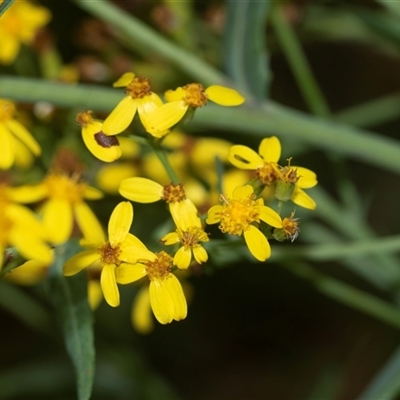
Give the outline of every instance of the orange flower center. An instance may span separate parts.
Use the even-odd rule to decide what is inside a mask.
[[[275,168],[274,169],[273,163],[267,162],[265,162],[264,165],[256,170],[256,177],[265,185],[269,185],[272,183],[276,182],[277,178],[278,180],[278,175]]]
[[[223,196],[220,197],[224,202],[223,208],[220,217],[220,223],[219,227],[222,232],[231,234],[240,235],[249,228],[249,225],[253,222],[259,222],[259,206],[254,199],[255,197],[253,193],[250,197],[239,199],[227,199]]]
[[[77,182],[77,176],[70,178],[64,175],[50,174],[45,179],[44,183],[47,188],[48,193],[48,197],[65,200],[72,204],[82,201],[83,195],[85,188],[86,184]]]
[[[208,235],[207,235],[201,227],[190,227],[186,230],[177,229],[177,233],[179,237],[179,239],[181,243],[185,248],[186,249],[200,246],[200,242],[205,242],[209,241]]]
[[[82,127],[84,127],[93,122],[92,111],[88,111],[86,112],[82,112],[77,114],[75,121]]]
[[[15,107],[13,103],[9,101],[5,100],[0,100],[0,121],[4,121],[12,119],[14,116],[15,111]]]
[[[151,94],[151,87],[149,79],[140,77],[135,77],[127,86],[125,90],[125,92],[133,98],[142,98],[146,96]]]
[[[294,217],[294,213],[292,213],[290,217],[287,217],[283,219],[282,223],[283,229],[287,237],[288,238],[293,242],[297,237],[299,233],[299,226],[298,219],[292,218]]]
[[[162,199],[168,203],[173,203],[182,201],[186,199],[186,195],[184,190],[183,188],[183,184],[178,184],[176,185],[172,183],[171,184],[164,186]]]
[[[193,83],[185,86],[183,88],[185,91],[185,95],[183,99],[186,104],[190,107],[195,108],[201,107],[207,103],[207,97],[206,97],[204,89],[202,85],[198,83]]]
[[[101,256],[101,260],[103,264],[111,264],[118,265],[122,262],[119,259],[121,252],[119,245],[119,244],[114,247],[108,242],[101,247],[100,247],[99,251]]]
[[[171,272],[171,268],[173,260],[173,258],[165,252],[163,251],[156,253],[157,258],[153,261],[146,261],[145,266],[146,272],[150,280],[159,279],[163,280],[168,278]]]

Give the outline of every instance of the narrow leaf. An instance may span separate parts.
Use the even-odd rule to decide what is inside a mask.
[[[4,0],[2,4],[0,4],[0,17],[4,14],[7,9],[14,3],[14,0]]]
[[[67,351],[72,361],[76,371],[78,399],[83,400],[89,399],[91,394],[93,382],[94,374],[95,353],[93,335],[93,319],[87,298],[87,279],[84,271],[72,277],[64,277],[62,270],[63,265],[66,260],[79,251],[79,246],[75,243],[69,242],[66,244],[56,249],[56,260],[50,270],[49,277],[50,295],[55,308],[56,313],[59,324],[62,331]]]

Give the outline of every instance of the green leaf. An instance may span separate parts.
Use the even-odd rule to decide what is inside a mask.
[[[360,396],[358,400],[395,399],[400,392],[400,348],[399,346],[387,363],[375,377],[365,391]]]
[[[57,318],[63,334],[67,351],[74,365],[77,378],[77,384],[78,400],[90,399],[93,383],[95,363],[95,354],[93,334],[93,317],[87,299],[87,279],[84,271],[72,277],[64,277],[62,270],[63,265],[66,260],[78,252],[80,248],[76,242],[69,242],[61,247],[56,248],[56,260],[50,271],[49,275],[50,295],[55,308]]]
[[[13,4],[14,0],[4,0],[0,6],[0,17],[4,14],[7,9]]]
[[[227,8],[227,17],[224,41],[224,66],[227,73],[237,85],[238,90],[254,94],[256,98],[260,99],[265,98],[267,92],[270,79],[269,67],[268,63],[269,59],[267,51],[265,30],[267,15],[270,8],[270,1],[266,0],[261,2],[228,0],[226,4]]]

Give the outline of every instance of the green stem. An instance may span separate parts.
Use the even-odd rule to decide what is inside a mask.
[[[374,296],[336,279],[325,275],[317,271],[305,263],[297,262],[296,263],[283,265],[293,273],[307,280],[314,285],[314,287],[322,293],[346,305],[376,318],[400,330],[400,312],[392,305]]]
[[[180,181],[170,163],[164,149],[159,143],[154,141],[150,139],[148,143],[152,148],[154,152],[160,161],[163,165],[167,173],[171,180],[171,182],[175,185],[179,185]]]
[[[257,108],[247,106],[237,107],[225,107],[215,106],[210,104],[196,111],[196,115],[191,122],[191,127],[203,128],[222,129],[229,131],[231,135],[245,133],[261,139],[270,134],[307,143],[317,148],[321,148],[327,151],[354,158],[400,174],[400,143],[396,140],[378,135],[374,133],[339,123],[316,118],[270,101],[261,103]],[[34,79],[5,76],[0,76],[0,92],[2,97],[28,102],[47,101],[59,106],[80,108],[84,110],[91,109],[95,111],[110,111],[121,99],[121,93],[110,88],[103,88],[90,85],[71,85]]]
[[[322,92],[319,87],[315,79],[309,64],[300,43],[293,29],[286,19],[282,7],[278,4],[273,9],[271,15],[271,22],[277,37],[279,41],[304,98],[310,110],[316,115],[327,118],[330,114],[329,107]]]
[[[146,53],[152,52],[172,62],[183,71],[196,78],[202,83],[207,85],[214,84],[229,84],[227,77],[215,68],[210,65],[194,54],[179,47],[172,42],[163,37],[145,24],[137,19],[129,15],[121,9],[108,1],[98,1],[74,0],[75,3],[91,14],[114,26],[120,33],[142,47],[146,49]]]

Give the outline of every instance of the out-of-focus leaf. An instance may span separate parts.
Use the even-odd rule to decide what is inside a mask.
[[[375,377],[370,384],[358,399],[361,400],[373,400],[380,399],[384,400],[395,399],[400,392],[400,346],[394,353],[378,374]]]
[[[230,0],[226,2],[227,8],[227,17],[225,33],[224,54],[224,67],[227,73],[236,84],[239,90],[252,93],[257,98],[263,99],[268,91],[268,86],[270,79],[268,56],[265,40],[265,29],[267,14],[270,7],[270,1],[240,1]]]
[[[7,9],[11,6],[14,1],[15,0],[4,0],[2,4],[0,6],[0,17],[2,16]]]
[[[50,294],[63,335],[67,350],[75,368],[77,379],[78,400],[85,400],[90,398],[93,383],[95,363],[95,354],[93,334],[93,317],[87,299],[87,280],[85,271],[71,277],[64,277],[62,269],[64,262],[73,255],[78,252],[80,248],[76,242],[69,242],[66,244],[56,249],[56,261],[50,270],[49,277]]]

